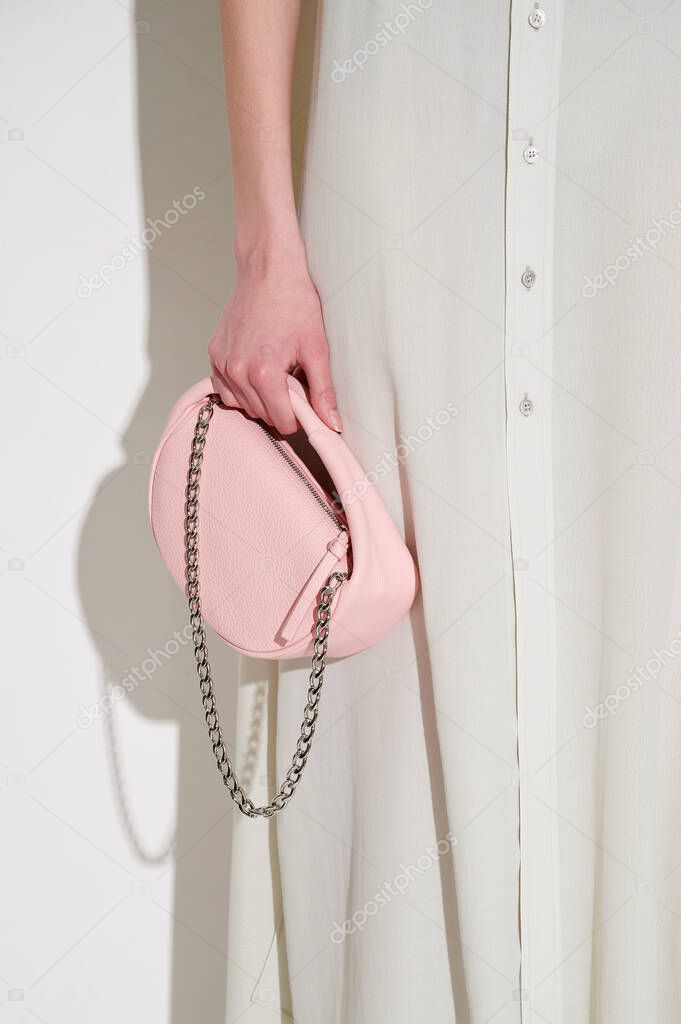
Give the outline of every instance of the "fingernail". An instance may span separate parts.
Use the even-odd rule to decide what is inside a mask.
[[[328,410],[328,418],[331,425],[336,432],[341,433],[343,428],[342,427],[342,423],[339,415],[337,409],[333,408]]]

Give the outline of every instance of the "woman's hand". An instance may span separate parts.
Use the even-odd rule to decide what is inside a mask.
[[[234,405],[234,399],[249,416],[263,419],[283,434],[293,433],[299,428],[291,406],[286,376],[298,365],[304,370],[310,392],[311,404],[322,420],[333,429],[340,432],[342,427],[330,373],[328,351],[319,296],[311,279],[303,256],[288,259],[251,262],[238,270],[237,283],[208,347],[215,388],[226,404]]]

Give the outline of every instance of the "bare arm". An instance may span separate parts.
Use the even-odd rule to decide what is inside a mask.
[[[235,212],[234,250],[237,264],[237,283],[209,346],[216,387],[228,401],[231,392],[247,413],[272,423],[283,433],[293,432],[297,427],[288,396],[286,373],[298,364],[305,370],[315,411],[334,429],[341,429],[328,363],[328,352],[318,294],[310,278],[296,212],[291,170],[290,139],[291,92],[295,45],[301,0],[220,0],[232,159]]]

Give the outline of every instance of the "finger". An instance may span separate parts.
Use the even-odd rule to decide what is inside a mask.
[[[286,382],[286,374],[283,372],[278,382],[274,383],[264,397],[267,409],[272,422],[281,435],[288,435],[296,433],[300,427],[293,410],[288,386]]]
[[[225,377],[213,362],[211,362],[211,378],[214,391],[219,394],[222,404],[228,407],[241,407],[241,401],[227,383]]]
[[[266,412],[256,393],[251,387],[246,379],[239,376],[221,371],[213,362],[213,383],[224,404],[229,407],[236,407],[242,410],[250,417],[266,419]]]
[[[299,361],[305,372],[310,393],[311,403],[314,409],[323,421],[338,433],[342,432],[343,427],[340,415],[337,408],[337,401],[329,367],[328,348],[325,342],[321,344],[317,343],[308,347],[299,354]]]
[[[250,378],[260,400],[265,407],[267,422],[271,424],[283,435],[294,433],[300,428],[293,412],[286,380],[286,374],[284,369],[261,365],[253,368]]]
[[[260,419],[271,425],[271,420],[266,407],[259,394],[253,386],[249,384],[242,384],[242,388],[245,403],[244,410],[253,418]]]

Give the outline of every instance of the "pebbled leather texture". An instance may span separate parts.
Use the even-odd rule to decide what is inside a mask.
[[[351,563],[352,575],[341,587],[334,604],[328,650],[331,657],[346,656],[372,646],[385,636],[411,607],[419,585],[415,564],[387,510],[342,438],[323,423],[310,406],[301,383],[290,376],[291,401],[298,420],[329,473],[338,494],[358,494],[343,511],[351,543],[323,509],[268,438],[262,427],[236,408],[215,407],[205,445],[199,495],[199,557],[202,608],[205,621],[234,648],[252,656],[281,660],[311,654],[316,602],[322,585],[334,568],[345,572]],[[174,406],[152,462],[149,496],[149,517],[158,549],[180,588],[185,589],[184,506],[188,459],[199,407],[214,389],[209,378],[193,386]],[[285,440],[278,440],[321,496],[330,499]]]

